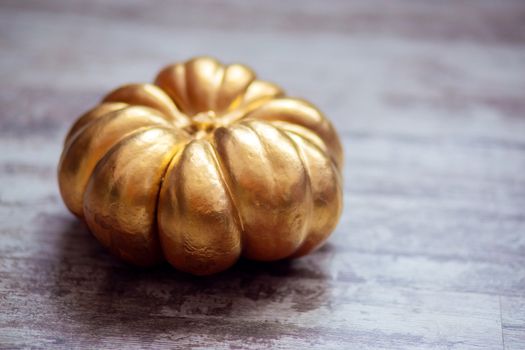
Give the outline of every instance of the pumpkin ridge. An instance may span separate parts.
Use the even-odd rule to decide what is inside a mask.
[[[323,149],[318,145],[307,137],[299,132],[281,127],[280,125],[275,125],[272,120],[272,125],[273,125],[287,134],[291,134],[295,135],[299,137],[305,142],[309,143],[311,146],[316,148],[328,158],[329,158],[332,164],[337,168],[337,163],[335,157],[328,152],[328,148],[324,149]],[[299,127],[303,127],[302,126],[297,124],[291,123],[284,121],[277,121],[279,122],[286,123],[299,126]],[[313,133],[313,134],[317,136],[317,134],[309,129],[305,128],[306,129]],[[323,140],[319,137],[319,138],[323,144],[327,147]],[[294,143],[296,143],[295,140]]]
[[[169,168],[176,157],[182,152],[183,152],[187,145],[191,142],[191,138],[187,138],[186,142],[181,142],[174,146],[176,149],[173,153],[170,159],[163,170],[162,173],[157,191],[156,196],[154,211],[154,219],[155,233],[161,247],[161,253],[163,260],[166,260],[162,247],[160,235],[159,222],[159,208],[161,204],[160,201],[160,194],[163,187],[165,183],[166,176]]]
[[[143,126],[124,134],[112,145],[107,150],[100,158],[96,163],[91,172],[86,183],[84,190],[84,194],[85,196],[85,191],[94,172],[98,165],[108,154],[113,153],[116,148],[123,142],[128,139],[133,137],[140,133],[156,128],[169,130],[172,133],[172,129],[164,126],[154,125],[146,125],[148,126]]]
[[[111,91],[102,99],[102,102],[122,102],[137,106],[141,106],[148,107],[155,110],[169,118],[172,121],[176,121],[181,118],[180,112],[174,102],[166,92],[161,88],[151,83],[129,83]]]
[[[331,123],[323,114],[319,109],[309,102],[299,98],[287,97],[283,97],[271,99],[248,113],[246,117],[264,121],[282,121],[301,126],[312,131],[323,141],[329,151],[333,156],[340,170],[342,166],[342,147],[338,137]],[[286,106],[286,104],[292,104],[292,106]]]
[[[222,82],[220,87],[218,91],[220,96],[223,92],[224,82],[227,76],[229,70],[233,67],[237,66],[241,67],[247,71],[251,74],[249,81],[243,86],[241,90],[236,91],[236,95],[232,99],[230,96],[228,106],[222,106],[223,110],[221,113],[226,114],[231,113],[233,110],[241,108],[241,106],[232,107],[237,103],[243,100],[249,87],[256,81],[258,80],[256,74],[250,68],[245,65],[238,63],[235,63],[227,65],[223,65],[224,74]]]
[[[69,151],[71,147],[81,136],[89,127],[93,127],[98,122],[100,123],[106,120],[115,119],[119,117],[120,113],[139,107],[140,108],[149,109],[153,111],[157,111],[149,107],[146,107],[138,105],[128,105],[123,108],[111,111],[102,115],[95,119],[91,120],[76,131],[69,139],[65,146],[65,150],[64,155]],[[159,126],[168,127],[170,126],[169,121],[162,117],[162,114],[155,114],[147,117],[151,120],[151,116],[158,120],[156,122],[161,122],[155,125],[153,124],[144,126]],[[128,135],[138,129],[133,129],[119,136],[119,139],[114,143],[117,143]],[[163,125],[162,124],[161,120],[163,120],[167,123]],[[143,127],[142,125],[139,129]]]
[[[251,121],[244,121],[239,124],[248,129],[253,133],[258,140],[263,149],[266,156],[263,158],[269,159],[268,155],[271,154],[267,140],[263,139],[260,134],[259,135],[260,130],[258,130],[251,124],[255,123],[253,122],[262,124],[274,129],[282,136],[287,139],[289,139],[285,133],[268,122],[263,120],[255,120]],[[293,252],[299,248],[306,237],[306,231],[308,224],[307,218],[305,218],[301,226],[302,237],[301,241],[293,251],[286,255],[280,258],[285,258],[293,254]],[[295,152],[301,163],[301,166],[305,172],[304,174],[307,187],[309,182],[308,174],[300,157],[294,144],[292,142],[291,144],[294,148]],[[273,176],[271,183],[271,192],[273,193],[277,182]]]
[[[306,174],[307,186],[307,200],[309,204],[308,209],[308,213],[306,217],[306,221],[303,228],[304,231],[302,240],[295,250],[291,255],[295,254],[295,252],[299,251],[305,242],[311,231],[311,220],[315,220],[315,218],[312,218],[314,206],[313,200],[313,196],[311,178],[311,172],[308,163],[305,158],[304,150],[297,143],[292,137],[290,137],[286,131],[281,130],[277,126],[277,129],[283,133],[290,141],[294,147],[296,151],[304,169]]]
[[[129,104],[121,102],[102,102],[86,112],[79,117],[70,128],[64,140],[63,147],[65,147],[72,138],[76,135],[78,131],[82,129],[87,125],[94,121],[114,112],[119,111],[129,106]],[[99,114],[97,112],[101,109],[103,112]]]
[[[144,122],[141,126],[127,131],[129,132],[119,133],[115,132],[115,139],[111,140],[107,139],[107,146],[104,148],[102,143],[98,144],[98,148],[91,145],[97,145],[93,141],[99,140],[90,135],[83,136],[89,127],[96,128],[102,128],[107,126],[107,124],[98,125],[95,123],[109,123],[119,118],[126,118],[119,113],[123,110],[119,110],[94,120],[76,133],[66,146],[59,162],[59,189],[63,196],[65,202],[70,211],[79,217],[83,217],[82,203],[85,189],[94,170],[104,155],[123,139],[139,131],[143,128],[155,127],[161,125],[161,119],[166,126],[170,126],[168,122],[158,116],[152,119],[153,115],[148,115],[148,122]],[[91,146],[89,154],[84,150],[81,156],[74,158],[69,154],[84,144],[75,146],[77,142],[86,142],[85,146]],[[101,153],[92,165],[89,158],[95,157],[96,153],[92,153],[99,148],[101,148]],[[78,168],[78,164],[84,164],[85,170],[90,174],[83,174]],[[74,176],[66,170],[72,166],[71,161],[75,164]],[[77,187],[82,180],[86,180],[80,184],[82,188],[76,191],[72,186]],[[150,121],[157,119],[155,124]],[[74,182],[66,181],[66,179],[72,180]]]
[[[158,111],[150,107],[138,105],[133,105],[127,104],[124,107],[104,113],[96,118],[90,120],[80,127],[68,138],[66,143],[64,147],[65,147],[66,151],[72,143],[73,144],[76,139],[91,126],[96,123],[110,118],[109,116],[116,118],[118,114],[128,111],[129,109],[133,109],[142,108],[146,110],[149,109],[152,111],[156,112]],[[160,111],[157,115],[156,113],[155,116],[163,119],[169,122],[163,115]],[[106,102],[109,103],[118,103],[116,102]]]
[[[159,73],[155,77],[154,84],[165,92],[172,100],[177,107],[184,115],[189,116],[190,114],[187,95],[186,92],[185,69],[185,65],[180,63],[168,65],[161,69]],[[185,78],[179,80],[177,76],[177,71],[182,71],[181,75]],[[178,84],[182,85],[182,89],[178,89]]]
[[[292,138],[296,137],[295,143],[302,149],[302,155],[307,163],[310,163],[309,156],[307,156],[306,147],[307,146],[321,154],[324,159],[329,160],[330,173],[333,178],[331,183],[334,185],[333,193],[334,191],[336,197],[331,200],[337,201],[336,207],[337,211],[332,214],[336,219],[331,222],[325,222],[325,224],[319,232],[319,227],[315,227],[319,222],[320,218],[317,218],[310,229],[308,234],[302,244],[290,257],[295,258],[300,257],[307,254],[321,245],[323,241],[327,239],[330,233],[334,230],[343,207],[342,196],[342,191],[343,181],[342,176],[336,164],[333,160],[326,156],[326,153],[315,144],[308,139],[302,137],[292,131],[286,131],[290,136]],[[312,211],[315,212],[317,204],[316,205],[317,198],[312,185]],[[310,165],[308,169],[309,169],[315,165]],[[327,224],[329,228],[327,231],[326,226]],[[304,145],[299,145],[300,143],[304,143]],[[309,180],[313,180],[311,176]],[[321,238],[319,241],[319,233]]]
[[[162,257],[156,223],[156,215],[157,195],[161,180],[158,174],[164,172],[171,159],[170,152],[176,153],[175,146],[180,144],[179,135],[174,134],[170,128],[153,126],[145,128],[122,139],[104,155],[95,168],[89,180],[88,185],[84,193],[83,204],[86,222],[97,238],[106,243],[108,247],[126,260],[142,265],[149,265],[159,261]],[[150,165],[145,170],[144,182],[126,167],[130,166],[129,158],[123,157],[131,152],[137,156],[131,161],[135,166],[139,163],[146,162]],[[141,261],[142,256],[126,255],[126,251],[121,249],[120,244],[131,244],[138,249],[146,248],[150,258]],[[133,201],[123,206],[113,201],[110,193],[114,192],[118,199],[130,190],[133,194],[128,194]],[[108,176],[113,177],[111,192],[101,191],[99,186],[100,182],[107,183]],[[158,148],[157,136],[162,139],[162,147]],[[151,158],[149,151],[155,150]],[[140,144],[133,141],[141,139]],[[137,185],[133,180],[142,182]],[[141,220],[142,215],[147,215]]]
[[[186,68],[185,71],[186,88],[188,99],[193,111],[192,115],[212,110],[211,105],[213,101],[213,95],[217,93],[217,87],[213,79],[216,72],[222,65],[220,62],[213,58],[209,57],[200,57],[189,60],[184,64]],[[214,69],[211,74],[203,69],[204,67]],[[209,67],[210,63],[213,67]]]
[[[182,75],[181,79],[178,79],[180,84],[182,85],[180,91],[176,89],[177,85],[173,91],[175,98],[172,97],[175,102],[178,98],[186,109],[184,113],[189,116],[195,113],[189,96],[188,89],[188,71],[186,63],[182,63],[173,67],[175,71],[179,66],[182,71]]]
[[[257,131],[250,125],[250,121],[246,121],[239,123],[239,124],[249,129],[256,137],[258,141],[262,147],[264,151],[265,156],[263,157],[266,161],[268,158],[268,147],[266,143],[261,138]],[[272,186],[272,191],[274,186],[275,188],[275,180],[273,177]]]
[[[216,75],[220,74],[220,80],[215,77],[214,77],[217,82],[214,93],[211,97],[211,100],[209,105],[209,109],[216,112],[218,114],[217,100],[219,97],[220,92],[225,80],[226,72],[226,67],[219,63],[219,64],[216,69],[215,74]]]
[[[242,240],[244,229],[244,224],[242,216],[241,216],[238,204],[234,195],[234,191],[231,177],[228,170],[223,165],[224,162],[222,158],[218,153],[215,138],[213,138],[213,143],[209,142],[213,145],[212,150],[212,155],[216,164],[217,169],[220,176],[223,182],[226,191],[231,201],[232,207],[234,208],[238,221],[238,225],[240,226],[241,250],[242,248]],[[217,128],[214,133],[217,132]]]
[[[177,161],[172,161],[168,169],[167,180],[163,185],[161,189],[159,211],[157,217],[162,250],[167,261],[178,269],[195,274],[208,274],[221,271],[229,267],[238,260],[241,248],[239,226],[232,215],[234,210],[232,202],[212,152],[214,146],[208,139],[191,140],[176,157]],[[202,178],[203,174],[213,177],[214,186],[204,185],[207,189],[203,191],[204,186],[198,185],[209,178]],[[194,161],[206,166],[202,173]],[[227,261],[219,257],[223,254],[229,255]],[[198,219],[198,224],[192,225],[191,221]],[[217,245],[209,244],[215,241]],[[194,259],[187,258],[193,255]]]

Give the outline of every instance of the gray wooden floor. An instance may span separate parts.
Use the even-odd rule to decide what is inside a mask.
[[[132,1],[0,1],[0,283],[0,348],[262,348],[283,349],[312,348],[379,349],[525,349],[525,3],[521,1],[448,0],[442,1],[247,1]],[[309,98],[331,117],[343,137],[346,154],[344,215],[335,233],[322,249],[303,259],[265,265],[243,261],[227,272],[210,278],[194,278],[164,266],[149,270],[137,270],[110,257],[65,208],[58,194],[55,171],[65,131],[75,117],[95,103],[107,90],[128,81],[150,81],[162,64],[208,53],[228,62],[239,61],[253,66],[261,77],[280,83],[291,95]]]

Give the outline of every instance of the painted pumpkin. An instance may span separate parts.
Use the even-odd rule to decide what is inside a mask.
[[[227,269],[242,256],[259,261],[269,261],[305,255],[321,244],[334,229],[342,210],[342,147],[333,126],[314,106],[303,100],[287,97],[279,87],[271,83],[257,79],[253,71],[241,64],[223,65],[213,58],[201,57],[165,67],[156,78],[154,84],[132,84],[123,86],[111,92],[96,106],[78,119],[71,128],[66,138],[58,172],[60,191],[66,205],[75,215],[84,220],[95,237],[114,254],[131,263],[146,266],[165,260],[180,270],[199,275],[207,275]]]

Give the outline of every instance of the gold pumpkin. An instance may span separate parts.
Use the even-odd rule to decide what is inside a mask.
[[[71,128],[66,138],[58,170],[60,192],[67,207],[86,223],[97,239],[119,257],[133,264],[147,266],[166,260],[178,269],[198,275],[212,274],[226,269],[235,263],[241,255],[249,259],[268,261],[305,255],[321,244],[335,228],[342,209],[342,186],[341,173],[343,153],[339,139],[332,125],[314,106],[303,100],[287,97],[278,86],[256,78],[255,73],[246,66],[238,64],[224,65],[212,58],[202,57],[168,66],[159,73],[153,84],[132,84],[123,86],[109,93],[100,104],[80,117]]]

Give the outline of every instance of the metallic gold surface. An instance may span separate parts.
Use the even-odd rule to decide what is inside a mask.
[[[240,64],[224,65],[212,58],[202,57],[165,67],[152,84],[129,84],[110,92],[100,104],[79,118],[67,134],[58,171],[60,191],[66,205],[74,214],[83,219],[100,242],[118,256],[131,263],[147,266],[165,259],[178,269],[198,275],[212,274],[226,269],[236,262],[241,255],[254,260],[269,261],[305,255],[323,243],[335,227],[342,210],[342,182],[341,175],[343,152],[339,139],[332,125],[314,106],[303,100],[286,97],[281,89],[274,84],[257,79],[254,72]]]

